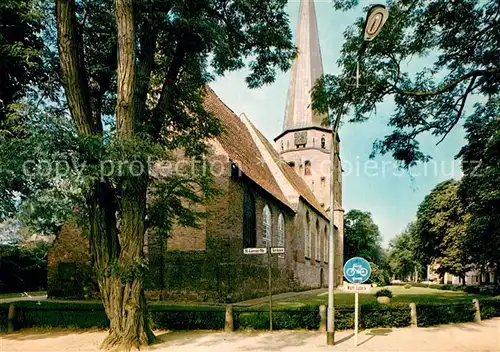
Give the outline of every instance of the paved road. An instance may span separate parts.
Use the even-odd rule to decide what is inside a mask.
[[[301,331],[253,332],[237,332],[233,333],[192,331],[186,332],[157,332],[158,342],[147,350],[167,352],[205,352],[209,351],[224,352],[270,351],[275,352],[355,351],[401,351],[414,352],[418,351],[455,352],[498,352],[500,348],[500,318],[476,324],[472,323],[425,328],[374,329],[360,332],[359,345],[355,350],[351,331],[336,332],[337,345],[333,346],[325,346],[326,333]],[[74,351],[97,352],[99,344],[107,333],[102,331],[34,330],[25,329],[9,335],[0,335],[0,351],[19,352],[65,352]]]
[[[321,289],[316,289],[304,291],[293,292],[289,292],[273,295],[273,300],[285,299],[293,297],[308,296],[328,293],[328,289],[324,288],[319,288]],[[263,297],[261,297],[249,300],[234,303],[234,305],[239,306],[250,306],[268,303],[269,299],[268,295]]]

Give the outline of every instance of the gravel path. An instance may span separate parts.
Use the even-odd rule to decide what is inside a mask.
[[[302,351],[306,352],[325,351],[350,351],[355,350],[351,331],[336,332],[336,345],[332,347],[325,345],[326,333],[295,331],[259,332],[237,332],[229,334],[218,332],[160,332],[156,332],[159,342],[146,350],[161,351],[194,351],[214,351],[218,352],[251,351]],[[359,345],[356,351],[428,351],[473,352],[500,351],[500,318],[477,323],[447,325],[429,328],[374,329],[362,331],[359,337]],[[98,346],[107,333],[103,331],[34,330],[26,329],[9,335],[0,335],[0,351],[17,352],[40,352],[99,351]]]
[[[10,303],[20,301],[38,301],[47,300],[47,295],[43,295],[41,296],[28,296],[30,297],[23,296],[7,298],[4,298],[0,299],[0,303]]]

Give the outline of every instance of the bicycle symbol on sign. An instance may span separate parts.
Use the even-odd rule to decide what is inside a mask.
[[[346,272],[347,276],[353,277],[356,273],[357,274],[363,277],[367,275],[368,275],[368,270],[359,264],[354,264],[352,267],[347,269]]]

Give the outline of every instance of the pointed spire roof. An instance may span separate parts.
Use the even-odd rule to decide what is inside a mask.
[[[316,18],[314,0],[301,0],[300,4],[299,19],[298,25],[296,31],[296,45],[298,48],[298,55],[293,63],[291,76],[288,90],[288,94],[284,120],[283,131],[291,130],[299,128],[318,126],[322,126],[322,122],[326,115],[314,114],[310,106],[311,102],[310,94],[316,80],[323,74],[323,70],[321,56]]]

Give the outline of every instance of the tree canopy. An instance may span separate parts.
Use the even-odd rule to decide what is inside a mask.
[[[415,225],[411,222],[403,232],[394,238],[389,244],[388,263],[392,273],[398,278],[404,280],[412,276],[416,273],[421,272],[422,266],[417,262],[416,258]]]
[[[374,222],[370,213],[354,209],[346,213],[344,220],[344,262],[353,257],[360,256],[380,266],[384,266],[384,258],[383,251],[381,247],[381,235],[378,227]]]
[[[439,144],[452,130],[465,119],[467,103],[473,99],[481,101],[478,105],[484,109],[490,104],[497,104],[500,84],[500,68],[498,62],[500,55],[500,3],[495,0],[437,0],[433,1],[419,0],[388,1],[389,17],[378,37],[368,45],[366,52],[360,59],[361,78],[359,88],[354,87],[354,75],[359,50],[363,41],[362,32],[365,18],[360,18],[345,31],[345,41],[338,64],[343,69],[340,75],[324,75],[317,83],[312,94],[314,109],[325,113],[329,112],[333,115],[350,113],[349,122],[364,122],[377,111],[377,107],[384,101],[394,100],[395,108],[391,116],[384,116],[393,132],[374,142],[374,153],[389,153],[404,167],[410,167],[431,157],[421,148],[418,138],[423,134],[433,134]],[[357,0],[335,0],[334,5],[337,9],[348,10],[359,4]],[[415,72],[408,63],[423,60],[430,63]]]
[[[284,0],[257,1],[253,0],[220,1],[148,0],[57,0],[53,2],[40,0],[45,15],[43,34],[47,48],[40,55],[41,61],[52,65],[52,76],[65,91],[51,84],[51,94],[45,95],[44,86],[26,78],[22,88],[35,87],[33,97],[20,92],[13,97],[18,105],[15,111],[23,133],[0,143],[0,184],[2,188],[2,216],[7,216],[21,209],[34,226],[53,232],[69,216],[77,214],[89,231],[92,258],[106,312],[110,322],[110,332],[102,347],[130,348],[150,343],[154,338],[148,321],[142,279],[147,263],[142,252],[145,231],[149,228],[166,235],[174,224],[195,226],[203,214],[193,210],[192,204],[207,202],[215,193],[209,175],[201,170],[203,163],[188,173],[160,175],[154,169],[160,161],[174,160],[179,150],[183,153],[180,157],[200,161],[209,153],[207,139],[222,132],[218,120],[204,109],[205,86],[217,76],[246,66],[250,69],[246,82],[251,89],[272,83],[278,70],[288,70],[295,52]]]

